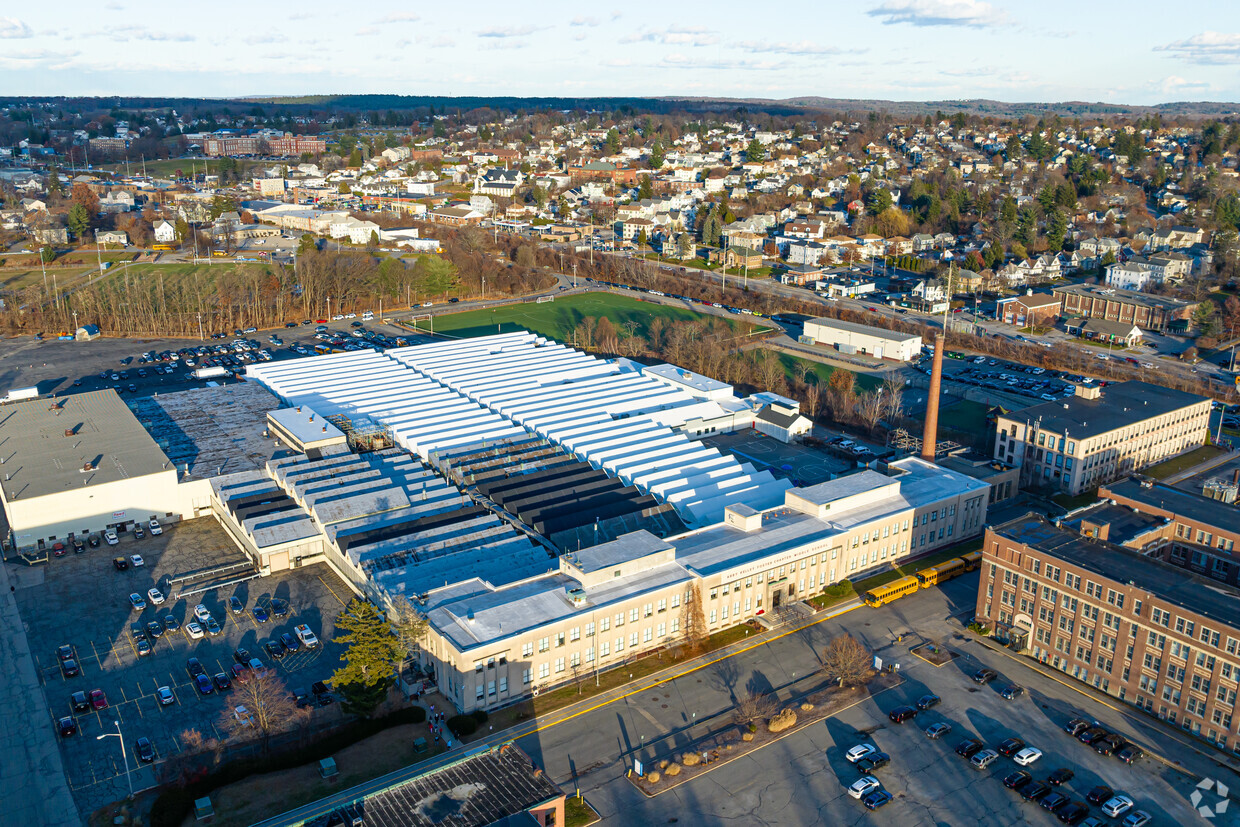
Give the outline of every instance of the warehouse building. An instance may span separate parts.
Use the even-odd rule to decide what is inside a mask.
[[[185,506],[176,468],[113,390],[107,389],[52,399],[36,399],[6,405],[0,418],[0,468],[4,475],[0,491],[9,528],[8,549],[13,550],[48,549],[56,542],[113,529],[124,531],[141,521],[179,519]]]
[[[1152,294],[1099,285],[1073,284],[1053,288],[1052,293],[1062,301],[1062,316],[1073,316],[1127,323],[1155,332],[1186,332],[1197,304]]]
[[[1133,550],[1053,523],[1032,513],[986,530],[976,618],[993,628],[996,637],[1043,663],[1190,732],[1221,748],[1240,754],[1235,708],[1240,674],[1240,626],[1235,609],[1240,591]]]
[[[1078,386],[1074,397],[997,415],[994,458],[1021,468],[1021,486],[1050,486],[1073,496],[1203,445],[1209,436],[1210,399],[1190,393],[1136,381],[1113,384],[1102,390],[1095,386]]]
[[[868,355],[874,357],[908,362],[917,358],[921,355],[922,341],[921,335],[909,334],[825,317],[812,319],[805,322],[802,340],[812,344],[831,346],[843,353]]]

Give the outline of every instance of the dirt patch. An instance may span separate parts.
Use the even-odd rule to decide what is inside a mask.
[[[933,665],[939,667],[951,662],[959,655],[940,643],[928,642],[910,649],[911,653]]]
[[[768,722],[756,722],[750,725],[739,725],[729,722],[696,739],[687,747],[670,743],[666,754],[657,754],[657,759],[644,766],[645,776],[629,775],[630,781],[646,795],[652,797],[672,789],[735,759],[749,754],[879,693],[903,683],[897,674],[881,673],[864,686],[843,688],[832,686],[820,686],[792,697],[780,704],[781,710],[774,716],[774,720],[787,720],[789,711],[794,713],[796,724],[788,728],[772,730]],[[671,774],[668,768],[676,768]]]

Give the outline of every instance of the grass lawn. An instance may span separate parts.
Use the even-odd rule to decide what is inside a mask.
[[[1206,445],[1188,453],[1175,457],[1148,468],[1140,473],[1158,479],[1164,479],[1225,453],[1224,449],[1211,445]]]
[[[639,333],[646,335],[650,319],[659,315],[670,321],[702,319],[706,316],[690,309],[669,306],[609,293],[587,293],[558,297],[555,301],[539,304],[529,303],[437,316],[434,320],[434,331],[465,338],[512,331],[523,328],[558,341],[571,343],[574,329],[585,317],[608,318],[617,329],[622,330],[625,323],[633,321]],[[740,320],[726,319],[727,323],[739,334],[747,333],[753,326]]]
[[[175,175],[178,168],[186,177],[192,172],[202,173],[206,169],[208,174],[217,173],[219,166],[219,159],[203,159],[176,158],[172,159],[146,160],[145,165],[146,174],[161,177]],[[284,161],[270,161],[262,162],[256,161],[236,160],[238,170],[244,179],[244,171],[249,168],[259,166],[278,166],[286,163],[292,167],[296,167],[298,159],[288,159]],[[98,169],[108,171],[125,173],[127,164],[122,162],[98,165]],[[128,166],[130,174],[141,175],[143,170],[143,163],[139,161],[130,161]]]
[[[252,275],[269,271],[271,265],[264,263],[238,263],[230,261],[213,260],[209,263],[205,262],[149,263],[132,264],[126,267],[113,267],[107,274],[108,278],[127,277],[131,279],[140,278],[163,277],[165,289],[186,282],[202,285],[205,293],[208,287],[213,286],[217,278],[223,274],[233,272]]]
[[[565,827],[584,827],[598,820],[599,816],[585,800],[570,794],[565,803]]]
[[[835,371],[843,369],[778,351],[778,357],[784,368],[786,376],[790,379],[799,379],[801,365],[808,365],[816,379],[816,384],[824,386]],[[856,383],[862,390],[869,391],[882,385],[882,380],[872,375],[859,373],[854,375]]]
[[[967,553],[981,549],[983,539],[979,537],[955,545],[947,549],[894,566],[888,570],[851,584],[846,580],[834,585],[831,590],[821,595],[809,598],[809,602],[820,608],[828,608],[834,605],[851,599],[872,589]]]
[[[940,426],[963,434],[978,435],[984,433],[988,424],[985,418],[990,408],[985,404],[969,400],[962,400],[940,409],[938,422]]]
[[[1111,352],[1118,353],[1128,350],[1128,348],[1122,345],[1113,344],[1109,345],[1105,343],[1077,337],[1074,341],[1079,344],[1104,350]]]

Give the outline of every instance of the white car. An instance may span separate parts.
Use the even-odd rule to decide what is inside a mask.
[[[137,554],[134,554],[130,556],[131,565],[136,568],[137,567],[142,567],[145,565],[142,556]]]
[[[233,718],[242,726],[253,726],[253,718],[244,705],[235,707],[233,714]]]
[[[165,602],[165,597],[159,589],[155,588],[151,588],[147,594],[152,604],[158,605]]]
[[[194,615],[200,622],[205,623],[207,619],[211,617],[211,613],[204,604],[198,604],[193,608]]]
[[[166,686],[158,687],[156,694],[160,705],[170,705],[175,703],[175,696],[170,687]]]
[[[104,532],[104,538],[108,545],[113,546],[119,543],[118,537],[115,531],[111,529],[109,529]]]
[[[853,747],[847,751],[846,756],[847,760],[854,763],[871,754],[877,752],[877,748],[873,744],[864,743]]]
[[[1152,816],[1146,812],[1141,810],[1136,810],[1128,814],[1122,823],[1122,827],[1148,827],[1152,820]]]
[[[848,794],[854,798],[859,799],[871,791],[879,788],[882,785],[876,777],[867,775],[860,778],[847,788]]]
[[[163,533],[163,529],[156,519],[151,519],[148,524],[149,531],[153,535],[160,535]]]
[[[1036,748],[1030,747],[1026,747],[1018,752],[1013,756],[1013,760],[1020,766],[1028,766],[1032,764],[1042,757],[1042,751]]]
[[[205,634],[203,629],[196,621],[190,621],[183,627],[191,639],[195,640],[202,639]]]
[[[1102,811],[1108,816],[1112,818],[1116,818],[1131,809],[1134,805],[1133,799],[1124,794],[1117,794],[1105,802],[1102,807]]]

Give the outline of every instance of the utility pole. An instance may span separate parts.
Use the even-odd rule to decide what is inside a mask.
[[[575,261],[572,268],[573,270],[573,288],[575,289],[577,286],[577,265]],[[1233,354],[1234,352],[1234,343],[1233,345]]]
[[[120,727],[119,721],[113,721],[117,731],[114,733],[106,733],[96,736],[97,741],[109,737],[117,737],[121,744],[123,758],[125,769],[125,774],[129,789],[129,799],[132,800],[134,796],[132,782],[127,757],[127,753]]]
[[[197,318],[198,324],[200,337],[200,341],[205,341],[205,337],[202,325],[202,316],[201,312],[197,312]]]

